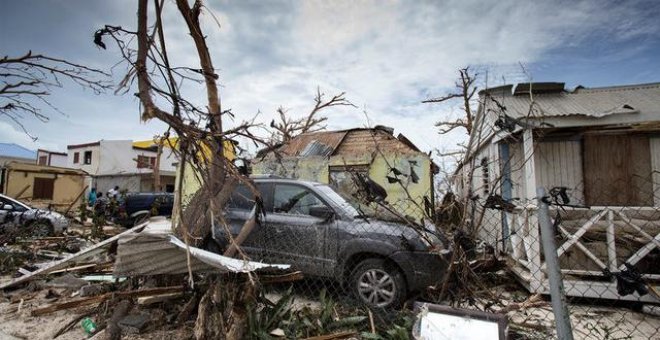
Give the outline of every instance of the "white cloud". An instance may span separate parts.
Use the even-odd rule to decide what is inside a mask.
[[[489,75],[488,84],[525,80],[516,63],[538,64],[552,51],[569,47],[578,48],[591,39],[612,36],[613,44],[644,36],[658,36],[659,24],[653,15],[646,15],[653,3],[584,1],[441,1],[363,1],[248,2],[207,1],[211,11],[220,24],[220,28],[211,14],[203,14],[202,21],[215,65],[220,75],[223,108],[232,108],[237,120],[248,119],[261,109],[261,120],[267,124],[274,116],[276,107],[282,105],[298,116],[309,111],[317,85],[329,95],[345,91],[348,97],[359,109],[342,108],[326,112],[329,128],[346,128],[364,126],[367,122],[361,110],[365,106],[372,124],[390,125],[406,135],[423,150],[452,147],[465,136],[457,132],[446,138],[438,137],[434,123],[453,107],[421,104],[422,100],[451,91],[458,68],[470,65]],[[70,117],[57,117],[46,127],[34,125],[43,141],[61,147],[76,142],[115,138],[147,138],[163,129],[163,124],[139,124],[136,100],[129,94],[122,98],[98,97],[79,93],[66,88],[67,97],[59,101]],[[169,52],[173,62],[179,66],[195,66],[199,64],[188,31],[173,3],[166,2],[164,18]],[[104,11],[73,11],[82,6],[70,6],[67,10],[77,18],[76,27],[99,27],[99,22],[113,24],[115,19],[127,29],[133,29],[136,7],[132,1],[106,3],[113,16],[103,20]],[[198,86],[186,85],[183,93],[190,94],[203,107],[205,94]],[[26,142],[15,130],[7,131],[4,125],[0,138]],[[89,49],[90,41],[62,45],[62,50]],[[89,58],[78,62],[98,65],[98,52],[85,54]],[[619,58],[633,58],[644,51],[626,49]],[[103,53],[104,61],[117,52],[113,47]],[[52,39],[52,34],[35,37],[35,46],[39,39]],[[79,16],[92,15],[88,23]],[[39,25],[38,19],[24,25]],[[19,32],[30,28],[15,26]]]

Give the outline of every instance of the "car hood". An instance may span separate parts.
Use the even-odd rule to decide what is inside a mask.
[[[399,222],[387,221],[375,219],[354,219],[351,224],[351,229],[359,233],[365,233],[373,235],[380,235],[388,237],[404,238],[409,241],[414,242],[420,242],[423,237],[435,246],[446,249],[448,244],[442,235],[440,235],[427,227],[421,226],[412,226]]]

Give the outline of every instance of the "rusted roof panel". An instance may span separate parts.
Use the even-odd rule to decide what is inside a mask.
[[[492,92],[495,99],[506,108],[506,114],[514,118],[533,117],[583,116],[599,118],[614,114],[649,112],[657,111],[660,100],[660,83],[648,84],[599,88],[579,88],[572,92],[543,93],[533,94],[534,110],[530,113],[531,98],[528,94],[515,95],[506,94],[502,95]],[[499,111],[495,103],[491,100],[486,100],[486,109],[491,109],[495,112]]]
[[[390,134],[384,131],[376,129],[355,129],[357,130],[352,130],[348,133],[339,147],[335,151],[334,155],[340,155],[363,154],[367,152],[375,151],[378,147],[382,152],[393,153],[417,153],[418,151],[410,148],[407,144],[403,143]]]
[[[279,150],[282,154],[292,156],[299,156],[309,145],[313,143],[317,144],[317,148],[331,149],[333,152],[341,142],[348,130],[342,130],[340,131],[327,131],[303,134],[296,137],[280,148]]]

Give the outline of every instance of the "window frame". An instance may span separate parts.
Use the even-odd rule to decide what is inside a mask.
[[[270,206],[270,210],[267,210],[267,212],[275,214],[279,214],[291,216],[297,216],[314,217],[309,214],[301,214],[286,212],[277,212],[274,210],[275,206],[275,198],[277,191],[277,186],[287,186],[300,188],[307,191],[313,195],[316,199],[322,203],[327,207],[333,211],[335,211],[332,205],[327,202],[323,197],[319,195],[313,190],[303,185],[292,183],[274,183],[272,190],[272,201]]]
[[[87,150],[89,151],[84,151],[83,156],[83,164],[86,165],[91,165],[92,161],[93,154],[91,150]],[[89,154],[89,158],[88,156]]]

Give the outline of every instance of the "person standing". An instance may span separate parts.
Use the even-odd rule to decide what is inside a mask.
[[[117,199],[119,195],[119,186],[115,186],[115,187],[109,190],[108,189],[107,197],[110,199],[114,198]]]
[[[94,206],[97,200],[97,192],[96,188],[92,188],[88,196],[88,205],[92,207]]]

